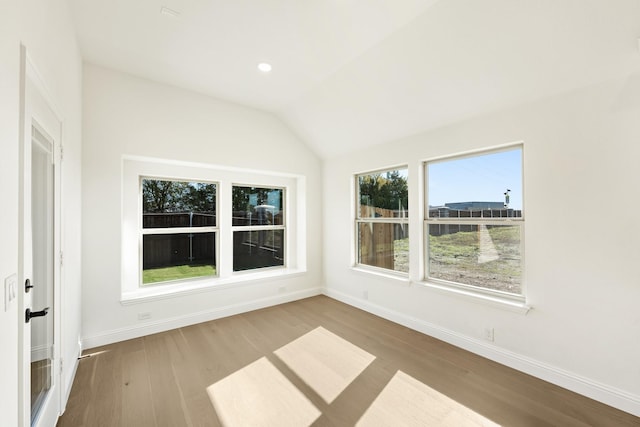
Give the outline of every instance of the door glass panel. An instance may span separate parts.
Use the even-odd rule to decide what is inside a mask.
[[[33,275],[31,294],[32,302],[32,311],[40,311],[48,307],[49,315],[31,318],[31,422],[34,422],[52,384],[53,337],[53,288],[54,268],[53,263],[54,255],[53,180],[54,175],[52,144],[45,135],[33,126],[32,131],[32,198],[31,202],[32,210],[32,241]]]

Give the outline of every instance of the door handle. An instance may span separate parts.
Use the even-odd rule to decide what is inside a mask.
[[[37,311],[33,312],[29,309],[26,309],[25,314],[25,323],[29,323],[31,318],[36,317],[42,317],[47,315],[50,308],[48,307],[47,307],[40,311]]]

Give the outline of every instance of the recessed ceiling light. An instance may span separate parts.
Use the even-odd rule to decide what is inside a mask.
[[[180,14],[179,12],[164,6],[161,9],[161,14],[175,18],[179,16]]]
[[[272,68],[271,64],[267,63],[259,63],[258,65],[258,69],[262,72],[266,73],[270,72]]]

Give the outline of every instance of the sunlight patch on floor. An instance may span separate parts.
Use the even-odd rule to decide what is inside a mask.
[[[401,371],[397,371],[396,373],[360,419],[356,425],[360,427],[379,426],[417,426],[466,427],[494,427],[499,425],[477,413]]]
[[[307,426],[312,424],[322,413],[272,364],[264,356],[251,364],[208,387],[207,391],[221,422],[225,426]]]
[[[340,337],[321,327],[318,327],[274,352],[279,358],[322,398],[325,402],[330,403],[344,391],[367,367],[376,357]]]
[[[263,357],[208,387],[207,392],[223,426],[270,426],[279,427],[308,426],[314,423],[322,414],[307,397],[287,379],[283,373],[266,358]],[[499,425],[401,371],[397,371],[360,418],[356,425],[360,427],[382,426],[500,427]],[[377,357],[323,328],[318,327],[274,352],[290,369],[326,402],[330,405]]]

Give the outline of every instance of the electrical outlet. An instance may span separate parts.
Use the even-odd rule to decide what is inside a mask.
[[[138,320],[146,320],[151,318],[151,312],[140,312],[142,313],[138,313]]]
[[[494,329],[489,327],[485,327],[487,328],[484,328],[484,339],[488,341],[493,342],[494,340]]]
[[[368,290],[364,290],[363,293],[363,298],[364,300],[368,300],[369,297]]]

